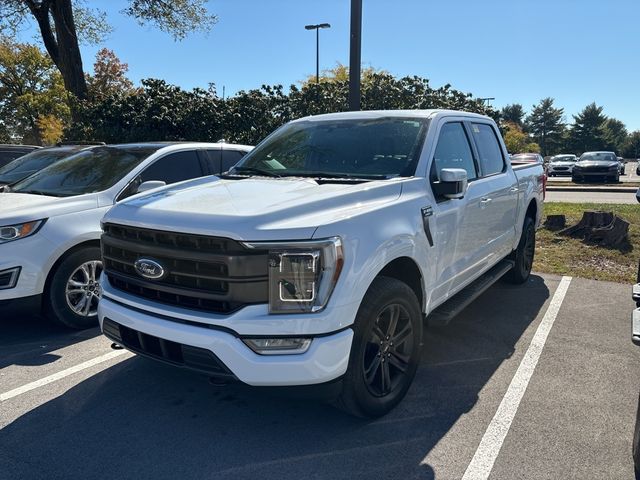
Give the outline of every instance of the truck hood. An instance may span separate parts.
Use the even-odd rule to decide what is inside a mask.
[[[312,238],[317,227],[360,214],[395,200],[400,196],[403,179],[367,182],[356,184],[332,183],[319,183],[312,179],[290,178],[275,179],[259,178],[251,178],[240,180],[221,180],[204,183],[195,181],[173,186],[120,203],[108,212],[103,221],[161,230],[219,236],[240,240],[298,240]]]
[[[65,214],[78,212],[90,209],[97,208],[98,204],[96,195],[86,195],[70,197],[56,197],[32,194],[14,193],[0,193],[0,225],[9,225],[29,221],[52,217]]]

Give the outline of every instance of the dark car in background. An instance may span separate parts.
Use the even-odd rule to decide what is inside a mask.
[[[0,191],[4,190],[9,186],[22,180],[44,168],[81,150],[88,147],[84,145],[66,145],[62,146],[38,149],[20,157],[12,161],[0,168]]]
[[[621,167],[615,152],[599,151],[594,152],[584,152],[574,166],[572,176],[572,181],[577,182],[581,182],[587,179],[593,179],[618,183],[621,172]]]
[[[24,145],[4,144],[0,144],[0,168],[13,160],[40,148],[39,146]]]

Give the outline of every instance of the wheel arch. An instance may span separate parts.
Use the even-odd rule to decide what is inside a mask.
[[[375,276],[369,285],[378,277],[387,277],[396,279],[408,285],[415,293],[422,311],[424,312],[425,308],[425,291],[423,274],[420,268],[413,258],[406,256],[400,256],[388,262]]]
[[[84,248],[91,247],[100,247],[100,239],[90,239],[77,244],[66,250],[60,255],[50,267],[44,284],[43,293],[43,298],[47,298],[46,297],[49,291],[52,279],[55,272],[61,263],[70,255]]]

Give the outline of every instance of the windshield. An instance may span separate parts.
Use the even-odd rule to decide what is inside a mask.
[[[155,152],[158,148],[146,147],[96,147],[78,153],[47,167],[18,183],[12,188],[12,192],[33,193],[56,196],[70,196],[102,191],[112,186],[147,157]]]
[[[572,155],[565,155],[561,156],[557,156],[552,158],[551,162],[573,162],[578,161],[576,157]]]
[[[42,150],[37,150],[12,161],[0,169],[0,183],[9,184],[16,182],[25,178],[41,169],[50,165],[58,160],[73,154],[73,150],[65,149],[52,149],[50,150],[44,149]]]
[[[284,126],[246,156],[232,169],[232,173],[271,176],[300,176],[355,179],[382,179],[397,176],[410,176],[414,174],[426,126],[426,119],[392,118],[356,119],[296,122]]]
[[[588,153],[584,153],[580,158],[581,161],[587,160],[594,161],[617,161],[617,157],[613,153],[601,152],[592,152]]]

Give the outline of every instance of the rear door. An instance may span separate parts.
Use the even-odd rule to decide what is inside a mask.
[[[481,177],[477,183],[481,191],[480,210],[483,221],[483,236],[485,240],[483,258],[488,263],[492,264],[503,258],[509,254],[513,245],[518,208],[518,183],[515,175],[507,162],[507,157],[498,139],[498,133],[493,124],[479,121],[473,121],[468,124],[477,154]]]

